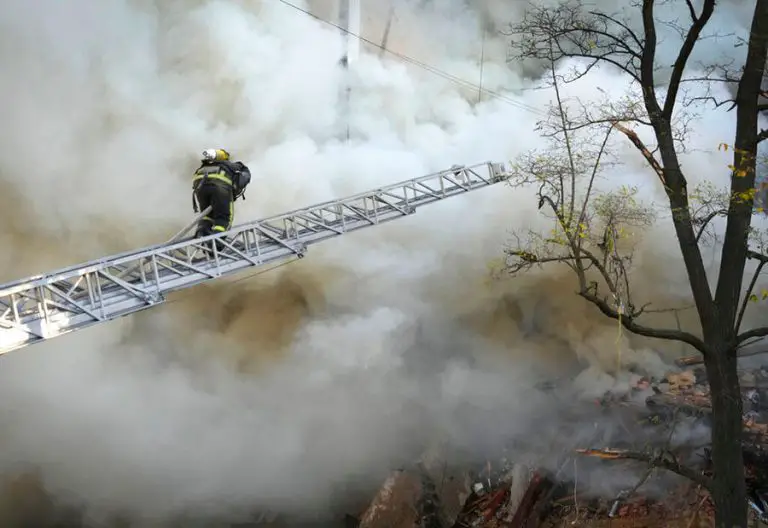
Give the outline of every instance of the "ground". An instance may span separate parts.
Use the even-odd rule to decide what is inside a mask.
[[[653,469],[638,457],[684,463],[705,476],[708,472],[707,428],[710,412],[708,386],[703,368],[681,369],[659,380],[639,378],[625,394],[607,394],[594,404],[600,411],[589,416],[595,423],[596,434],[590,438],[577,435],[578,413],[569,422],[559,415],[560,438],[575,438],[584,444],[561,452],[550,452],[548,459],[538,454],[541,464],[512,462],[504,455],[473,468],[452,468],[449,476],[429,457],[410,468],[392,473],[366,510],[349,516],[349,524],[364,528],[465,528],[559,528],[563,526],[657,528],[690,528],[714,526],[713,506],[708,493],[695,483],[663,469]],[[741,382],[744,401],[744,449],[751,499],[750,514],[756,526],[766,526],[768,505],[768,368],[752,368],[741,371]]]

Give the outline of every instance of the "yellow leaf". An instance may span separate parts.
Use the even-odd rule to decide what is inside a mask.
[[[763,289],[761,293],[762,295],[762,300],[766,300],[764,299],[768,298],[768,289]]]
[[[753,294],[751,296],[750,294],[749,301],[752,302],[757,302],[758,300],[758,299],[757,295]]]

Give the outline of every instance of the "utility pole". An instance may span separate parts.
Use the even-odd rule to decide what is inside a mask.
[[[345,138],[349,142],[350,135],[351,93],[351,68],[358,59],[360,46],[359,38],[361,29],[361,0],[339,0],[339,24],[342,32],[343,54],[340,62],[344,70],[343,79],[343,87],[344,93],[342,100],[341,116],[345,127]]]

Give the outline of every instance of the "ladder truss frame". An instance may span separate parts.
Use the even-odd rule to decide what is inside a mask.
[[[309,245],[353,231],[411,215],[419,207],[500,182],[508,177],[502,164],[486,162],[468,167],[462,166],[403,181],[337,200],[333,200],[263,219],[235,226],[227,232],[151,246],[0,285],[0,354],[4,353],[99,323],[108,321],[164,303],[168,293],[292,256],[303,257]]]

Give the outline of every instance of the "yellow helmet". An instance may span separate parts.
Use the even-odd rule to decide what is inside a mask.
[[[226,161],[230,159],[230,153],[223,149],[207,149],[202,152],[202,159],[206,161]]]

